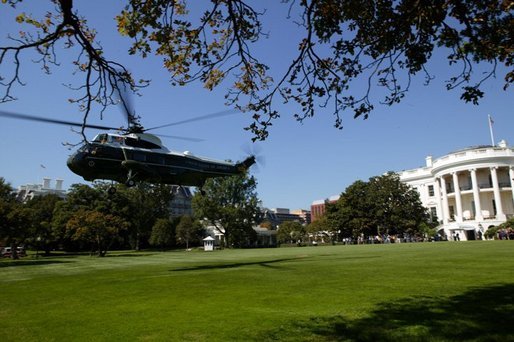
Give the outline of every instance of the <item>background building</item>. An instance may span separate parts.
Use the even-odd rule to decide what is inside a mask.
[[[171,190],[173,197],[170,203],[170,213],[172,218],[177,218],[183,216],[193,216],[192,202],[193,194],[190,188],[181,186],[173,185]]]
[[[291,214],[296,215],[300,218],[301,222],[308,225],[309,224],[311,223],[311,212],[308,210],[301,209],[298,209],[294,210],[290,210]]]
[[[43,178],[43,184],[28,184],[19,186],[17,192],[17,199],[23,202],[29,201],[30,200],[37,196],[41,196],[45,195],[52,194],[56,195],[62,198],[66,198],[66,190],[63,190],[62,186],[63,184],[63,179],[57,179],[54,187],[51,186],[51,178]]]
[[[457,151],[436,159],[430,156],[426,157],[426,167],[403,171],[399,173],[401,180],[416,189],[424,206],[428,208],[431,216],[439,221],[441,230],[450,240],[457,237],[463,240],[469,240],[480,239],[488,228],[502,223],[514,215],[514,150],[508,146],[506,141],[502,141],[496,146],[482,146],[472,147]]]
[[[311,205],[311,221],[313,222],[321,217],[325,212],[326,203],[333,203],[338,201],[340,197],[339,195],[335,195],[323,200],[318,200],[314,201]]]
[[[285,208],[275,208],[271,209],[265,208],[261,208],[262,217],[262,221],[267,221],[271,223],[273,227],[275,227],[286,221],[293,221],[298,222],[303,224],[307,224],[305,220],[306,215],[301,215],[297,213],[291,213],[289,209]]]

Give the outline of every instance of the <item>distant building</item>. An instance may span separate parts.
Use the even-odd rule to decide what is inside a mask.
[[[306,225],[306,221],[300,215],[291,213],[289,209],[283,208],[275,208],[271,209],[265,208],[261,208],[262,216],[262,221],[266,221],[270,222],[273,227],[276,227],[282,223],[288,221],[293,221],[301,223]]]
[[[51,188],[51,178],[43,178],[43,184],[28,184],[19,186],[17,190],[17,199],[22,202],[26,202],[38,196],[42,196],[50,194],[56,195],[62,198],[66,198],[66,191],[62,187],[63,183],[63,179],[56,179],[55,187]]]
[[[193,194],[190,188],[181,186],[173,185],[172,190],[173,197],[170,203],[170,213],[172,218],[175,218],[183,216],[193,216],[192,202]]]
[[[326,203],[334,203],[338,201],[340,197],[339,195],[335,195],[323,200],[318,200],[314,201],[311,205],[311,221],[313,222],[315,221],[324,215],[326,208]]]
[[[311,211],[302,209],[291,210],[291,214],[298,215],[303,222],[308,225],[309,224],[311,223]]]
[[[458,237],[462,240],[473,240],[481,238],[486,230],[491,226],[500,224],[514,216],[514,149],[507,146],[507,141],[502,141],[496,146],[482,146],[472,147],[450,153],[434,160],[431,156],[426,157],[426,165],[420,168],[399,172],[400,179],[418,191],[422,204],[426,207],[433,218],[438,220],[440,224],[440,232],[444,234],[450,239]]]

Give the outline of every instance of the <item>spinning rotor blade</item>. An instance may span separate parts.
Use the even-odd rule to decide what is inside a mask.
[[[179,125],[192,122],[206,120],[214,118],[226,116],[231,115],[238,113],[240,113],[240,111],[235,109],[229,109],[231,110],[227,110],[196,117],[175,122],[159,126],[154,127],[147,129],[144,130],[146,131],[153,130],[172,126]]]
[[[251,144],[246,144],[242,146],[242,149],[246,156],[253,156],[255,159],[255,163],[249,168],[252,170],[256,172],[260,172],[262,168],[264,168],[266,164],[266,162],[265,158],[262,153],[262,145],[257,145],[255,143]]]
[[[125,118],[127,119],[128,125],[129,127],[133,125],[138,125],[138,124],[133,103],[133,94],[129,93],[129,89],[127,89],[127,85],[123,83],[118,84],[118,89],[120,98],[119,101],[119,105]]]
[[[104,130],[120,130],[120,128],[109,127],[105,126],[85,124],[81,123],[61,120],[46,118],[28,115],[23,114],[13,113],[2,111],[0,111],[0,117],[2,117],[32,121],[57,124],[70,126],[90,128]]]
[[[206,140],[204,139],[187,137],[180,136],[168,135],[154,134],[157,136],[162,137],[175,139],[188,141],[195,142],[201,142]]]

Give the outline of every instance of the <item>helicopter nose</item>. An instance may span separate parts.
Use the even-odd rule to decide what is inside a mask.
[[[84,162],[84,154],[80,152],[76,152],[69,157],[67,161],[67,165],[69,169],[73,172],[78,175],[82,175],[82,165]]]

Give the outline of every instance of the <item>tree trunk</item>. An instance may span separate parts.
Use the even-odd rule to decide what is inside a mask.
[[[19,257],[17,251],[17,244],[15,243],[11,243],[11,258],[12,260],[16,260],[20,258]]]

